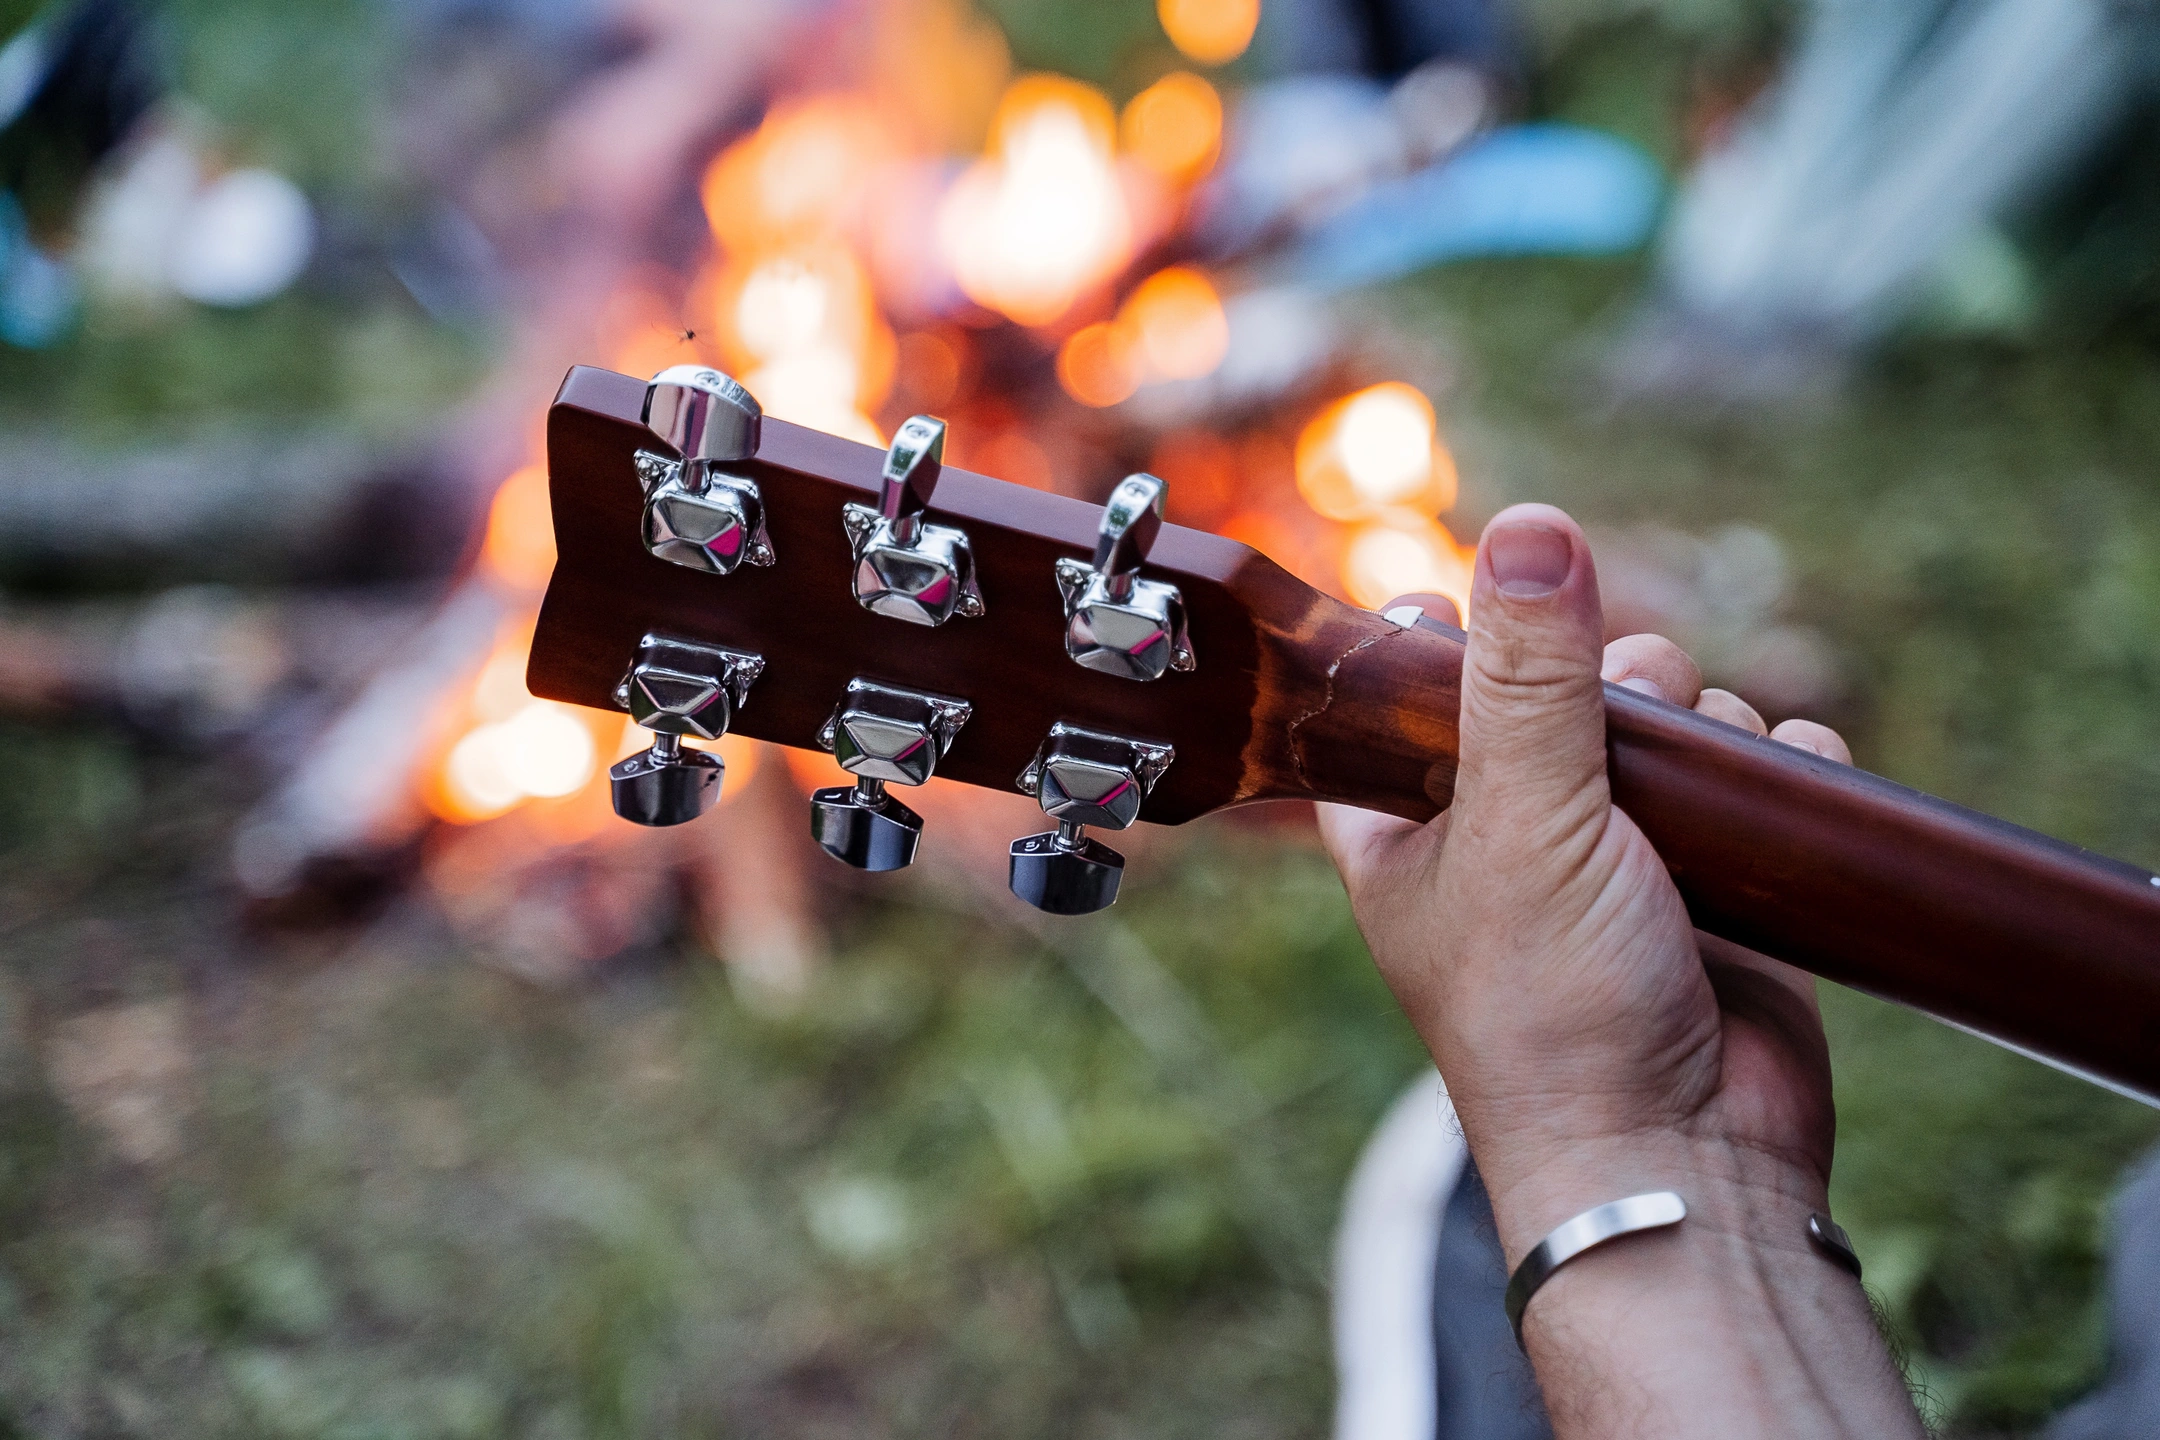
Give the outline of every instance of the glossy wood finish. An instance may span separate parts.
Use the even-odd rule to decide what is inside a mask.
[[[1144,685],[1080,669],[1065,656],[1054,560],[1091,553],[1096,507],[948,469],[931,516],[970,532],[988,614],[932,630],[870,615],[853,602],[840,505],[875,491],[880,451],[768,419],[758,459],[744,467],[762,486],[778,565],[719,578],[655,560],[639,544],[640,493],[630,456],[655,442],[638,422],[643,382],[583,367],[572,372],[549,418],[552,498],[560,558],[541,616],[528,681],[535,694],[602,708],[648,629],[752,649],[768,660],[736,729],[778,743],[807,747],[852,676],[966,697],[976,709],[939,772],[970,783],[1006,789],[1058,718],[1174,745],[1178,755],[1142,815],[1172,824],[1233,804],[1279,798],[1336,800],[1423,820],[1447,806],[1454,784],[1462,634],[1430,623],[1409,630],[1321,595],[1244,545],[1166,525],[1147,572],[1183,588],[1199,668]],[[1607,687],[1613,795],[1659,849],[1700,927],[2134,1091],[2160,1097],[2160,891],[2148,874],[1655,701]]]
[[[1609,771],[1615,802],[1639,825],[1667,864],[1699,928],[2151,1098],[2160,1098],[2160,891],[2149,872],[2087,852],[1886,780],[1614,686],[1606,686]],[[1301,760],[1322,794],[1422,819],[1451,798],[1463,635],[1446,627],[1423,625],[1337,655],[1332,703],[1298,727]]]
[[[552,506],[559,560],[542,609],[527,680],[534,694],[606,709],[643,633],[659,631],[759,652],[768,662],[735,723],[740,734],[808,748],[853,677],[968,699],[976,710],[937,769],[941,776],[1008,790],[1056,719],[1174,745],[1177,756],[1147,803],[1149,820],[1176,824],[1240,799],[1241,759],[1251,734],[1259,667],[1253,628],[1226,581],[1252,567],[1280,570],[1243,545],[1200,532],[1165,526],[1147,572],[1183,585],[1199,669],[1144,685],[1082,669],[1065,655],[1056,559],[1092,556],[1099,511],[1094,506],[946,468],[929,517],[969,533],[987,613],[932,629],[870,614],[850,591],[851,554],[840,516],[845,502],[874,499],[883,452],[768,417],[757,460],[728,470],[752,476],[762,489],[776,565],[716,577],[649,556],[640,540],[642,494],[631,458],[639,448],[663,448],[639,422],[644,384],[627,376],[579,366],[567,378],[548,419]]]

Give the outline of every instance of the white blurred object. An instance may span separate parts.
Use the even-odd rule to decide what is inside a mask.
[[[166,129],[131,147],[117,168],[99,181],[86,207],[76,259],[90,286],[109,297],[138,303],[153,302],[171,293],[164,264],[177,228],[203,184],[203,171],[195,148],[177,129]]]
[[[293,182],[270,170],[247,168],[226,172],[198,194],[178,226],[167,259],[167,274],[174,291],[201,304],[241,308],[269,299],[289,287],[304,270],[314,248],[315,220],[307,199]]]
[[[1746,339],[1801,332],[1847,345],[1874,339],[1904,314],[1938,264],[1969,237],[2058,182],[2117,128],[2148,78],[2142,59],[2154,37],[2151,7],[2089,0],[1815,0],[1795,58],[1730,143],[1702,159],[1673,210],[1660,274],[1670,303]]]
[[[1433,1306],[1440,1217],[1468,1161],[1468,1151],[1439,1074],[1429,1069],[1411,1084],[1385,1115],[1360,1157],[1347,1188],[1335,1246],[1332,1322],[1338,1389],[1333,1433],[1336,1440],[1429,1440],[1436,1428]]]
[[[302,273],[314,250],[316,227],[312,206],[294,183],[269,169],[242,168],[211,176],[189,126],[173,123],[132,148],[118,169],[100,184],[87,208],[77,260],[92,286],[106,295],[139,304],[159,302],[173,295],[219,307],[242,307],[266,300],[288,288]]]

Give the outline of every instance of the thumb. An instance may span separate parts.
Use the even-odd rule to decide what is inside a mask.
[[[1567,862],[1568,836],[1594,837],[1609,806],[1601,665],[1603,620],[1589,544],[1572,518],[1552,506],[1528,504],[1507,508],[1488,525],[1481,540],[1474,575],[1462,694],[1457,826],[1525,861],[1541,856]]]

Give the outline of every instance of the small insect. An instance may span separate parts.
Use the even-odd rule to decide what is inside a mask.
[[[688,343],[695,340],[698,332],[693,329],[683,329],[677,332],[679,343]]]

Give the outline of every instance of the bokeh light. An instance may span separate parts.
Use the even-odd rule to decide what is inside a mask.
[[[1214,285],[1198,269],[1174,265],[1152,275],[1135,287],[1111,321],[1091,323],[1074,332],[1059,349],[1058,376],[1067,393],[1084,404],[1101,408],[1121,402],[1147,381],[1193,379],[1212,373],[1226,356],[1229,337],[1226,313]]]
[[[1148,378],[1191,379],[1207,375],[1221,363],[1228,348],[1228,328],[1223,306],[1212,284],[1197,269],[1175,265],[1158,272],[1141,283],[1122,306],[1119,319],[1136,336]]]
[[[725,149],[705,171],[701,196],[714,237],[729,251],[769,249],[823,241],[852,229],[860,218],[874,174],[894,157],[889,129],[872,106],[853,97],[825,96],[777,107],[751,136]]]
[[[1420,592],[1445,595],[1467,616],[1475,548],[1461,545],[1439,522],[1402,519],[1365,524],[1350,534],[1342,564],[1342,581],[1354,602],[1375,609],[1397,596]]]
[[[1439,438],[1432,405],[1417,389],[1401,382],[1385,382],[1351,394],[1325,408],[1306,425],[1296,447],[1296,474],[1299,491],[1317,513],[1334,520],[1358,520],[1394,508],[1428,516],[1451,509],[1457,497],[1458,479],[1454,460]]]
[[[723,269],[714,306],[723,360],[758,398],[767,415],[881,445],[879,430],[867,416],[890,387],[897,345],[880,315],[868,275],[851,250],[835,244],[798,246]]]
[[[543,466],[533,465],[516,470],[497,490],[491,504],[481,555],[481,564],[492,576],[520,589],[536,590],[545,586],[551,576],[557,553],[550,509],[547,472]]]
[[[1128,328],[1115,322],[1097,322],[1076,330],[1060,348],[1057,365],[1058,378],[1066,392],[1083,404],[1098,408],[1114,405],[1130,396],[1138,386],[1140,375],[1137,339]]]
[[[1414,499],[1430,477],[1436,423],[1432,407],[1422,394],[1397,381],[1370,387],[1350,398],[1339,418],[1335,442],[1352,486],[1368,499],[1378,504],[1402,504]]]
[[[456,741],[446,756],[436,785],[429,790],[430,809],[453,823],[471,823],[501,814],[526,799],[555,799],[575,794],[594,777],[598,752],[587,713],[548,700],[530,699],[506,719],[477,724]]]
[[[1218,91],[1202,77],[1183,71],[1171,73],[1139,93],[1127,105],[1120,120],[1120,141],[1124,150],[1145,166],[1168,179],[1182,183],[1197,177],[1213,163],[1220,147],[1224,110]]]
[[[1115,114],[1107,99],[1093,87],[1060,76],[1023,77],[1008,89],[993,123],[990,154],[967,170],[950,190],[939,214],[939,239],[960,289],[978,303],[1025,325],[1048,324],[1064,314],[1080,294],[1110,277],[1129,259],[1134,228],[1114,163]]]
[[[1226,64],[1241,55],[1251,43],[1260,16],[1260,0],[1158,0],[1158,16],[1165,34],[1182,53],[1197,63],[1210,66]]]

